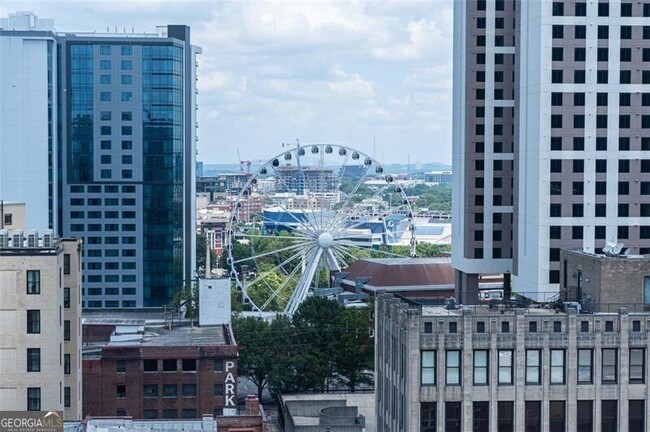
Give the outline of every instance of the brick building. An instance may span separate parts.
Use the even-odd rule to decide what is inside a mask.
[[[378,295],[376,318],[376,385],[377,431],[445,432],[544,432],[587,431],[646,432],[648,424],[649,374],[648,364],[650,317],[649,313],[629,313],[623,309],[617,313],[577,314],[574,308],[565,314],[546,309],[521,309],[497,311],[481,306],[456,310],[450,310],[390,294]]]
[[[631,311],[650,311],[650,257],[639,255],[629,255],[609,256],[576,250],[560,250],[560,292],[563,299],[581,302],[583,306],[598,312],[612,312],[617,311],[619,307],[625,307]]]
[[[84,346],[83,369],[85,381],[84,416],[129,416],[135,419],[154,419],[201,418],[203,414],[218,415],[234,413],[237,403],[237,349],[233,334],[229,325],[205,327],[180,326],[170,330],[161,322],[142,319],[85,317],[84,322]]]

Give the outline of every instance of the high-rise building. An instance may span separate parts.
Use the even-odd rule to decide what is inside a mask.
[[[29,411],[64,411],[64,420],[79,420],[82,415],[82,384],[80,311],[81,307],[81,241],[74,239],[57,239],[48,231],[40,239],[37,231],[30,231],[26,238],[21,230],[8,231],[0,230],[0,344],[0,405],[4,410]]]
[[[25,202],[27,210],[27,226],[39,229],[52,228],[60,235],[84,239],[86,257],[83,282],[85,307],[135,307],[160,306],[169,302],[175,291],[195,278],[195,248],[196,56],[201,50],[190,43],[190,27],[177,25],[158,27],[154,33],[55,33],[53,21],[39,19],[31,13],[18,13],[0,21],[0,152],[0,200]]]
[[[55,38],[53,21],[40,19],[32,14],[18,13],[0,19],[0,70],[0,159],[0,201],[13,201],[25,203],[28,210],[26,224],[31,228],[41,230],[55,228],[57,221],[55,208],[57,196],[56,184],[57,178],[56,168],[57,148],[56,129],[57,115],[56,111],[57,103],[55,59]]]
[[[64,235],[85,238],[84,306],[89,307],[141,307],[160,306],[169,302],[177,289],[191,282],[195,274],[195,242],[196,56],[201,50],[190,44],[190,27],[172,25],[160,28],[153,34],[64,34],[57,36],[60,106],[61,177],[60,230]]]
[[[560,248],[578,248],[590,252],[598,251],[610,240],[623,241],[633,254],[650,253],[650,158],[645,154],[650,148],[650,70],[645,66],[650,58],[650,5],[644,2],[479,0],[455,2],[454,115],[454,238],[453,263],[456,268],[461,301],[476,302],[477,274],[487,273],[513,274],[516,291],[543,301],[558,290]]]

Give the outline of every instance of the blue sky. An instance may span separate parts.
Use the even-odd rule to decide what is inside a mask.
[[[193,43],[203,48],[199,61],[199,159],[209,163],[231,163],[237,161],[237,147],[243,159],[266,160],[280,152],[282,142],[338,142],[373,154],[384,163],[405,163],[410,154],[411,163],[436,161],[451,163],[452,5],[451,0],[353,2],[275,1],[203,2],[181,1],[41,2],[0,0],[0,17],[19,10],[32,10],[42,18],[53,18],[58,31],[106,31],[106,27],[139,31],[154,31],[157,24],[186,24],[191,26]]]

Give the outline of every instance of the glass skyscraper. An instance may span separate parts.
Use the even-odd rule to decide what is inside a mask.
[[[84,238],[83,307],[156,307],[169,303],[175,291],[192,282],[195,272],[195,232],[196,56],[201,50],[190,44],[190,32],[187,26],[159,27],[157,34],[57,34],[58,85],[59,200],[57,220],[60,235]]]

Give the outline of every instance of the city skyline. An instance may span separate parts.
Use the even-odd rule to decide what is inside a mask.
[[[208,163],[237,163],[237,147],[243,160],[267,159],[282,151],[282,142],[338,142],[370,153],[383,162],[413,163],[433,161],[451,164],[452,1],[432,1],[365,3],[334,2],[310,3],[278,3],[262,2],[243,5],[231,3],[143,1],[125,3],[93,2],[4,2],[0,6],[0,16],[29,9],[41,18],[54,20],[58,32],[128,32],[154,32],[157,25],[170,23],[190,25],[194,43],[204,48],[199,60],[199,126],[198,159]]]

